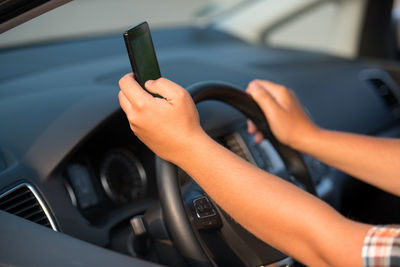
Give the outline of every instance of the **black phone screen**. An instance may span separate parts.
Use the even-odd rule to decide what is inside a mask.
[[[144,85],[147,80],[153,80],[157,79],[161,77],[161,75],[153,44],[148,24],[144,22],[133,28],[124,33],[124,37],[128,52],[132,68],[135,75],[135,78],[141,86],[145,89]]]

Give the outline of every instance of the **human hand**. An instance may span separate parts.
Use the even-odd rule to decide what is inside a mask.
[[[164,98],[154,97],[142,89],[140,85],[135,81],[131,72],[120,79],[119,84],[121,90],[118,95],[121,106],[129,121],[131,129],[140,140],[144,143],[155,153],[163,159],[174,162],[178,157],[182,156],[184,149],[190,149],[190,146],[196,143],[195,138],[204,133],[200,125],[198,113],[191,97],[185,89],[178,85],[164,78],[160,78],[154,81],[147,81],[145,84],[146,89],[152,93],[163,96]]]
[[[297,150],[302,150],[302,144],[305,138],[310,138],[318,128],[310,119],[305,112],[295,95],[293,91],[289,90],[285,87],[268,81],[260,80],[255,80],[250,82],[246,91],[248,93],[249,93],[258,104],[264,113],[270,126],[272,132],[279,141]],[[248,123],[248,131],[255,136],[255,142],[260,143],[264,137],[262,135],[250,120]]]

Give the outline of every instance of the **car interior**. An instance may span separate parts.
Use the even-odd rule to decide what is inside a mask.
[[[249,233],[231,218],[183,171],[159,158],[133,134],[118,101],[118,80],[131,70],[121,33],[43,44],[0,49],[0,265],[13,266],[267,266],[303,266],[302,264],[269,246]],[[324,128],[381,137],[400,138],[400,79],[398,33],[398,21],[392,16],[394,0],[366,0],[356,58],[347,58],[321,52],[250,43],[229,32],[210,26],[203,27],[193,26],[163,28],[151,31],[162,75],[186,88],[192,95],[197,105],[202,126],[209,135],[234,153],[262,169],[281,177],[316,195],[346,217],[371,224],[400,224],[399,198],[362,182],[309,156],[281,147],[265,127],[265,135],[270,137],[258,145],[247,131],[247,118],[262,123],[258,108],[244,93],[248,83],[255,78],[274,81],[293,89],[312,120]],[[0,17],[3,31],[60,5],[66,1],[0,1]],[[293,160],[301,163],[302,169],[297,172],[290,168]],[[302,179],[302,172],[310,173]]]

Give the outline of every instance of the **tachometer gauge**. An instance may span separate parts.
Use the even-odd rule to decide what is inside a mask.
[[[101,183],[106,193],[110,199],[117,203],[124,203],[129,202],[145,194],[146,190],[147,180],[146,174],[142,164],[140,162],[129,150],[123,149],[115,149],[108,154],[103,161],[100,170]]]

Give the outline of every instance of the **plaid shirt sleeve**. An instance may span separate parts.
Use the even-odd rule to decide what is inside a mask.
[[[364,244],[362,250],[362,256],[363,266],[367,267],[390,266],[400,266],[400,225],[389,225],[387,226],[375,226],[370,229],[367,235],[364,240]]]

